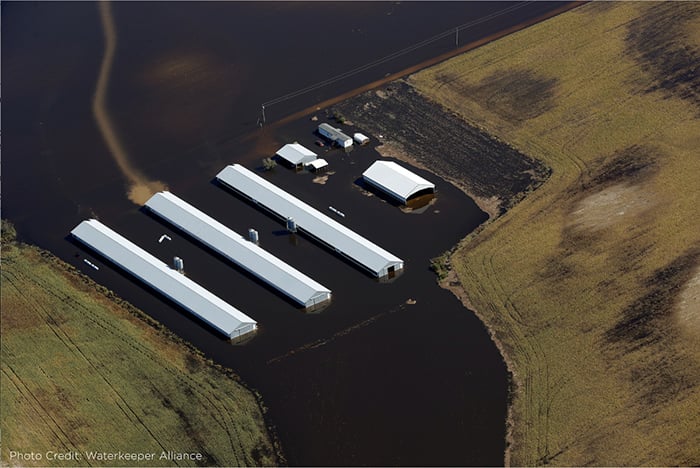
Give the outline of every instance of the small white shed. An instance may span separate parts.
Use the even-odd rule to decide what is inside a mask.
[[[310,162],[306,165],[307,169],[312,170],[310,171],[316,172],[327,168],[328,166],[328,162],[324,159],[320,158]]]

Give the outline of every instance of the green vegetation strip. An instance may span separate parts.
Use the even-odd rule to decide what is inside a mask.
[[[1,375],[2,464],[21,466],[212,466],[271,465],[279,462],[266,430],[258,400],[228,372],[214,366],[194,350],[163,330],[154,322],[57,258],[36,248],[11,242],[12,228],[3,222],[2,269]]]
[[[699,183],[700,165],[700,78],[697,72],[700,55],[700,3],[593,2],[412,76],[408,82],[426,96],[553,169],[550,179],[516,206],[461,243],[450,261],[467,297],[500,344],[517,381],[511,411],[510,462],[516,465],[697,465],[700,461],[700,309],[698,302],[700,248]]]

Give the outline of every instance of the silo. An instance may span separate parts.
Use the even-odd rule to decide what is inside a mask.
[[[173,260],[174,269],[175,269],[180,273],[184,273],[184,262],[181,258],[176,256]]]
[[[249,240],[254,243],[257,244],[259,243],[259,235],[258,231],[252,228],[251,227],[248,231],[249,236]]]

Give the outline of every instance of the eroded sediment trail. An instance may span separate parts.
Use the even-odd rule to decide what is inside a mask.
[[[133,202],[140,205],[144,203],[156,192],[166,188],[165,184],[159,181],[150,180],[131,164],[127,153],[116,131],[107,106],[107,94],[112,67],[116,50],[117,38],[110,2],[101,0],[98,4],[105,40],[105,50],[93,98],[92,108],[96,122],[112,156],[129,183],[128,198]]]

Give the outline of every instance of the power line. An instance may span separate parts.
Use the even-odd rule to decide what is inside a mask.
[[[531,3],[530,1],[524,1],[488,15],[448,30],[379,59],[373,61],[356,68],[327,79],[284,95],[266,102],[262,104],[263,109],[279,103],[302,95],[331,84],[387,62],[444,38],[456,34],[458,38],[459,30],[464,30],[511,12],[523,7]]]

